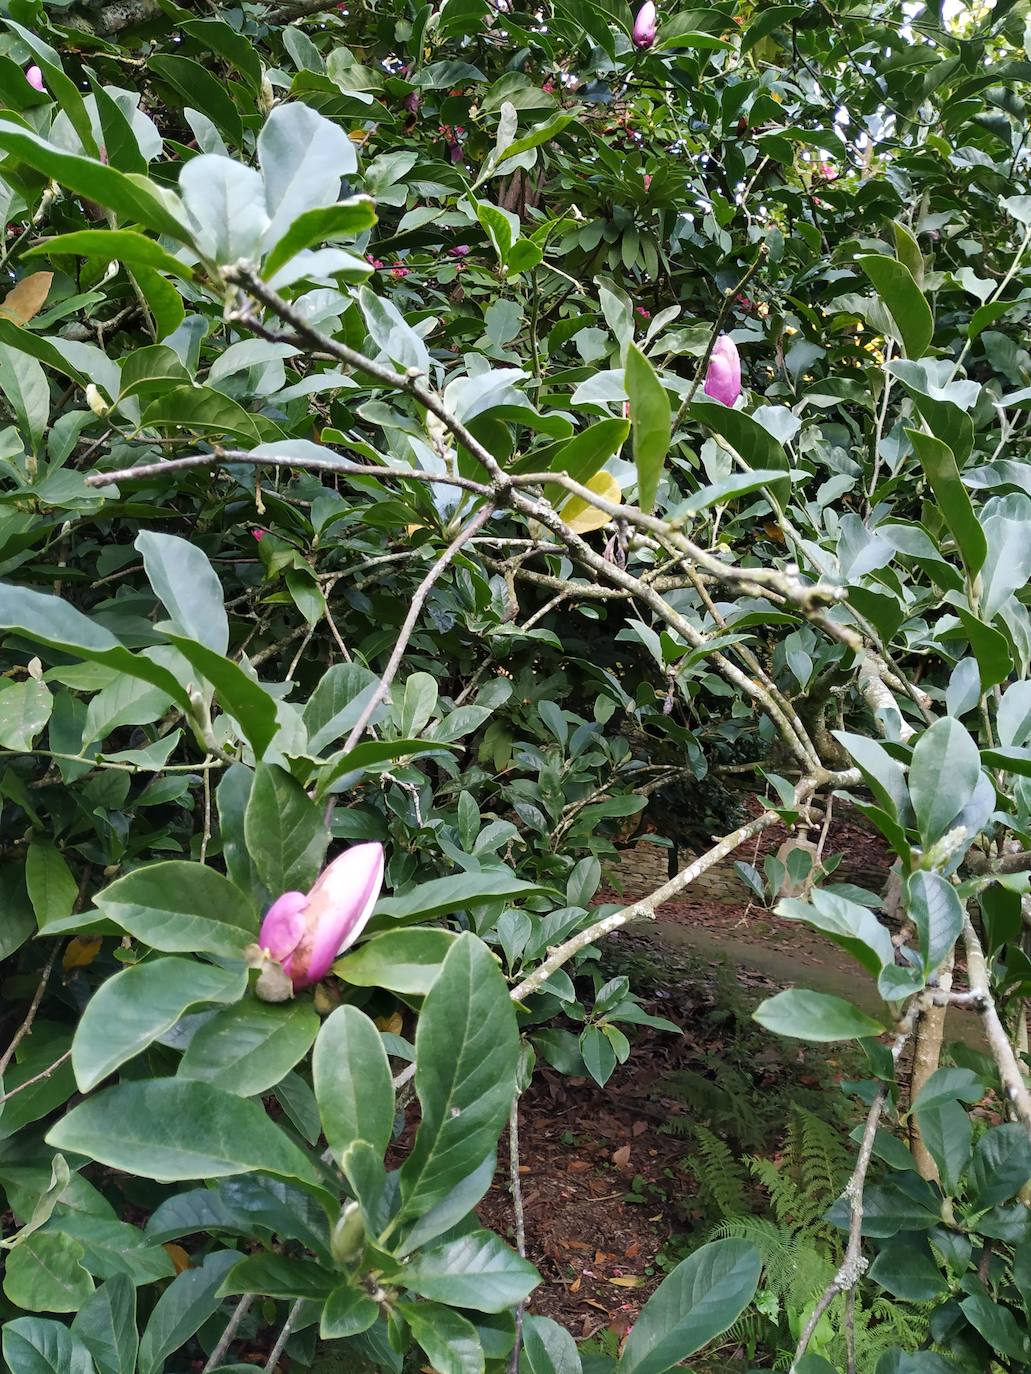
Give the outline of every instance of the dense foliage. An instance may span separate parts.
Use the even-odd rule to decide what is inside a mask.
[[[849,1182],[827,1218],[798,1212],[772,1176],[773,1216],[735,1223],[676,1267],[644,1308],[619,1357],[620,1374],[662,1374],[737,1323],[754,1297],[776,1340],[749,1353],[799,1370],[921,1374],[1031,1365],[1031,1100],[1026,1079],[1024,905],[1031,846],[1031,465],[1025,462],[1031,392],[1026,0],[959,11],[881,0],[629,10],[622,0],[445,0],[442,5],[181,7],[170,0],[75,5],[5,0],[0,48],[0,207],[8,291],[0,306],[0,704],[3,992],[0,1109],[4,1358],[14,1374],[127,1374],[231,1366],[241,1340],[304,1367],[322,1340],[395,1374],[408,1357],[446,1374],[578,1374],[573,1337],[521,1308],[539,1280],[525,1257],[476,1220],[506,1125],[518,1185],[517,1099],[538,1061],[606,1083],[648,1017],[625,978],[600,973],[597,944],[777,822],[805,830],[844,792],[883,834],[898,860],[886,925],[876,896],[812,873],[804,844],[778,912],[824,931],[877,984],[883,1016],[798,988],[773,996],[756,1015],[767,1031],[812,1041],[860,1040],[870,1067]],[[603,864],[648,809],[674,856],[669,884],[631,907],[597,906]],[[942,1067],[942,1017],[951,1002],[981,1014],[988,1051]],[[784,1271],[785,1244],[818,1256],[816,1291]]]

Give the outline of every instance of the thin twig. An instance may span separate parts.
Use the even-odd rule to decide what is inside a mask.
[[[999,1071],[1005,1093],[1015,1115],[1031,1135],[1031,1093],[1018,1065],[1014,1051],[991,994],[985,956],[978,936],[969,915],[965,914],[963,934],[970,991],[980,1014],[991,1054]]]
[[[26,1015],[5,1052],[0,1058],[0,1077],[5,1072],[23,1038],[29,1033],[41,1003],[48,980],[53,969],[60,947],[60,940],[54,945],[43,971]]]
[[[275,1369],[292,1332],[294,1323],[300,1314],[304,1304],[305,1299],[298,1299],[291,1307],[264,1367],[266,1374],[270,1374]]]
[[[220,1365],[228,1349],[236,1335],[238,1328],[252,1305],[257,1295],[253,1293],[245,1293],[240,1298],[229,1320],[223,1333],[207,1361],[203,1367],[202,1374],[207,1374]]]
[[[378,685],[352,729],[344,746],[344,753],[349,752],[359,740],[376,710],[385,699],[399,667],[426,600],[433,586],[469,538],[485,525],[494,513],[494,506],[488,503],[480,509],[455,537],[430,568],[416,590],[395,644]]]
[[[0,1106],[27,1088],[50,1077],[57,1069],[71,1057],[71,1048],[60,1056],[45,1069],[8,1091],[0,1094]]]

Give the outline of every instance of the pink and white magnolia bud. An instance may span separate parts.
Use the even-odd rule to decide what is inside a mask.
[[[705,394],[727,406],[733,406],[741,394],[741,371],[739,354],[736,345],[729,336],[721,335],[712,351],[703,389]]]
[[[657,31],[657,10],[653,0],[646,0],[638,12],[633,26],[632,37],[634,45],[642,49],[650,48],[654,44]]]
[[[38,65],[31,65],[26,69],[25,74],[28,83],[32,88],[41,93],[46,91],[46,88],[41,69]]]
[[[326,866],[308,894],[296,891],[284,893],[272,904],[264,918],[257,941],[263,953],[280,963],[296,990],[309,986],[326,976],[338,955],[355,941],[370,918],[382,885],[384,866],[383,846],[377,842],[353,846]]]

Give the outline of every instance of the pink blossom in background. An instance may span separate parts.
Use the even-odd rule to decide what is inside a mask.
[[[448,250],[449,256],[456,258],[463,258],[468,255],[471,250],[469,245],[462,244],[454,246]]]
[[[46,88],[41,69],[38,65],[31,65],[26,70],[25,74],[28,84],[34,89],[39,92],[45,92]]]
[[[285,892],[268,908],[257,940],[264,953],[281,964],[296,989],[307,987],[325,977],[338,955],[355,942],[371,916],[383,883],[384,851],[380,843],[364,843],[349,848],[325,868],[307,895],[298,891]]]
[[[733,406],[741,394],[741,371],[739,354],[736,346],[729,336],[721,335],[712,352],[703,389],[705,394],[727,406]]]

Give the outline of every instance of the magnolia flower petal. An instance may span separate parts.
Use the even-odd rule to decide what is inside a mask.
[[[719,338],[712,352],[703,390],[705,394],[727,406],[733,406],[741,394],[741,375],[740,360],[737,348],[732,339],[724,335]]]
[[[290,972],[295,988],[307,986],[323,978],[340,952],[354,942],[370,918],[382,886],[384,863],[383,846],[377,842],[354,846],[336,858],[322,873],[309,894],[305,914],[305,936],[291,958]]]
[[[28,84],[34,89],[39,92],[45,92],[46,88],[42,72],[38,65],[31,65],[26,69],[25,74]]]
[[[646,0],[638,12],[633,27],[632,36],[634,44],[640,48],[648,48],[654,44],[657,31],[657,11],[653,0]]]
[[[279,897],[271,906],[265,916],[259,933],[258,944],[274,959],[285,966],[304,936],[307,926],[303,913],[308,903],[308,895],[298,891],[288,891]]]

